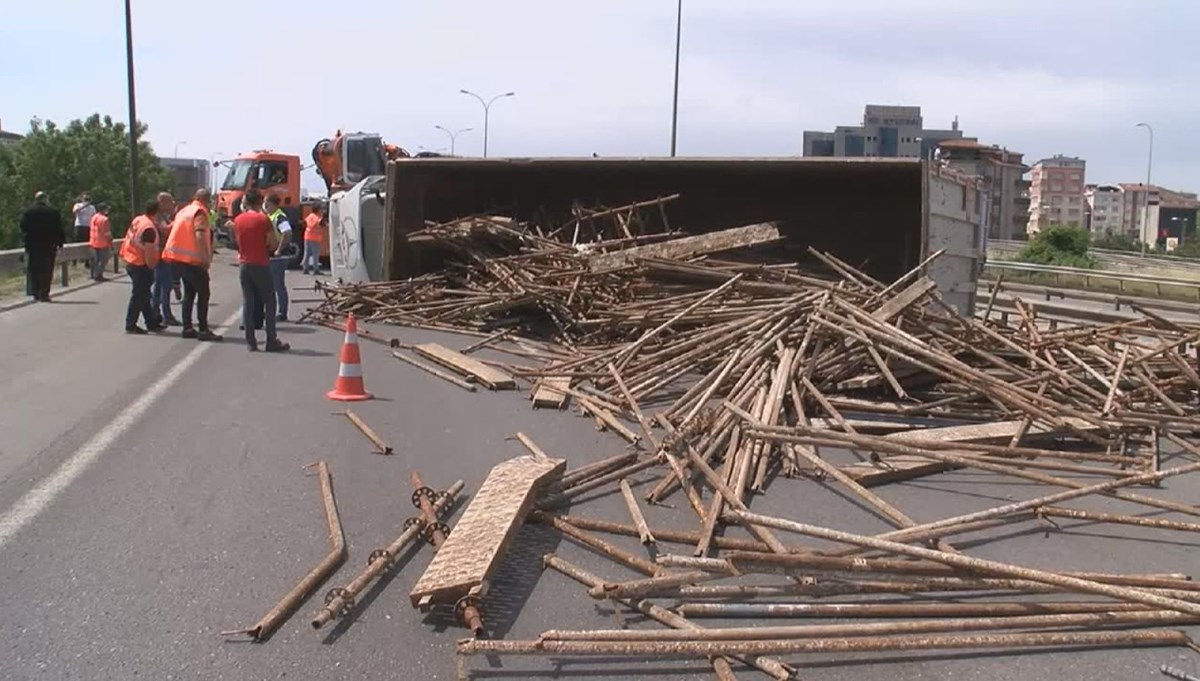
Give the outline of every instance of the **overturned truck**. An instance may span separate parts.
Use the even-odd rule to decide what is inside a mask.
[[[552,215],[569,215],[574,206],[617,206],[662,196],[679,195],[662,209],[671,227],[694,235],[761,222],[775,222],[786,239],[780,247],[787,259],[803,262],[809,259],[808,247],[833,254],[881,280],[892,281],[939,250],[944,252],[927,267],[946,302],[963,314],[972,314],[985,247],[987,193],[975,180],[918,159],[692,159],[670,158],[638,159],[435,159],[402,159],[388,164],[387,177],[371,177],[331,199],[332,260],[334,275],[347,281],[390,280],[414,276],[432,265],[406,237],[428,225],[484,213],[510,216],[521,221]]]

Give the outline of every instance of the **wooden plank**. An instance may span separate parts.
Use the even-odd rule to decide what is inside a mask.
[[[464,354],[435,343],[427,343],[413,346],[413,350],[419,354],[452,370],[471,377],[480,383],[493,390],[516,389],[516,382],[512,376]]]
[[[474,385],[435,366],[422,361],[402,354],[398,351],[393,351],[392,355],[397,359],[471,392],[475,391]]]
[[[481,595],[486,593],[489,579],[540,493],[546,486],[559,479],[565,467],[565,460],[522,456],[501,463],[494,467],[410,593],[411,605],[442,603],[454,604],[459,598],[472,593]]]
[[[887,439],[919,447],[924,442],[952,442],[990,444],[1005,444],[1023,428],[1023,420],[1008,421],[911,430],[885,435]],[[953,469],[954,465],[915,455],[895,455],[880,458],[878,462],[862,462],[842,467],[841,471],[865,487],[918,478]],[[1075,428],[1086,431],[1095,430],[1094,425],[1074,419],[1066,419]],[[1044,435],[1053,432],[1042,426],[1035,425],[1029,428],[1028,435]]]
[[[589,265],[595,272],[619,268],[631,264],[639,258],[661,258],[671,260],[679,260],[700,255],[771,243],[783,240],[775,223],[760,223],[652,244],[637,246],[624,250],[594,255],[589,258]]]
[[[532,395],[533,408],[548,407],[558,409],[565,408],[568,397],[567,390],[570,390],[571,376],[551,376],[540,379]]]
[[[922,277],[894,296],[890,298],[877,310],[871,313],[872,318],[881,321],[888,321],[902,312],[937,287],[937,283],[927,277]]]

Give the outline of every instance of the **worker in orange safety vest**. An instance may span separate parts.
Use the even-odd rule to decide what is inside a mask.
[[[171,263],[172,271],[175,278],[183,283],[184,293],[181,306],[182,337],[208,341],[222,341],[222,337],[210,331],[208,320],[208,309],[211,290],[209,270],[212,260],[212,244],[209,217],[211,194],[207,188],[199,188],[193,196],[193,201],[177,212],[162,255],[163,259]],[[192,325],[193,306],[196,310],[198,330]]]
[[[127,231],[120,252],[132,286],[125,322],[125,332],[131,334],[144,335],[151,331],[166,330],[151,303],[151,290],[154,280],[154,269],[159,259],[159,234],[155,224],[155,218],[159,210],[158,201],[151,201],[146,204],[143,214],[136,216]],[[138,316],[144,317],[147,328],[138,327]]]
[[[109,216],[109,205],[101,202],[96,208],[96,213],[91,217],[89,225],[89,245],[92,250],[91,277],[95,282],[105,281],[104,272],[111,252],[113,241]]]

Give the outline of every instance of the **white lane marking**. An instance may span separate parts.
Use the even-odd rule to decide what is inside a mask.
[[[183,359],[163,375],[110,422],[85,443],[53,472],[20,498],[15,504],[0,516],[0,549],[18,533],[33,521],[126,431],[139,420],[154,403],[158,401],[214,343],[199,343]],[[229,327],[242,317],[240,306],[238,311],[223,323],[221,327]]]

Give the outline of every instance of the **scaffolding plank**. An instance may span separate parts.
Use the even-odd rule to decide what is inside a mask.
[[[841,471],[865,487],[918,478],[956,468],[954,465],[917,455],[893,455],[880,458],[878,462],[863,462],[841,467]],[[1020,429],[1022,424],[1021,420],[911,430],[889,434],[884,438],[919,447],[924,442],[950,442],[992,444],[1002,444],[1008,442]],[[1029,428],[1028,436],[1046,435],[1052,433],[1049,429],[1036,424]],[[1094,425],[1070,418],[1071,425],[1080,430],[1094,430]]]
[[[772,243],[783,240],[775,223],[760,223],[652,244],[637,246],[623,250],[594,255],[588,260],[592,270],[601,271],[618,268],[632,263],[639,258],[663,258],[671,260],[682,260],[700,255]]]
[[[427,343],[413,346],[413,350],[423,356],[457,372],[471,377],[492,390],[516,389],[515,379],[510,375],[464,354],[435,343]]]
[[[570,387],[572,377],[566,376],[549,376],[540,380],[532,396],[534,408],[546,407],[558,409],[564,408],[567,401],[567,391]]]
[[[540,491],[560,477],[565,467],[565,460],[522,456],[502,462],[493,468],[411,592],[409,596],[414,607],[427,603],[454,603],[460,598],[472,593],[486,593],[488,581],[533,505]]]

